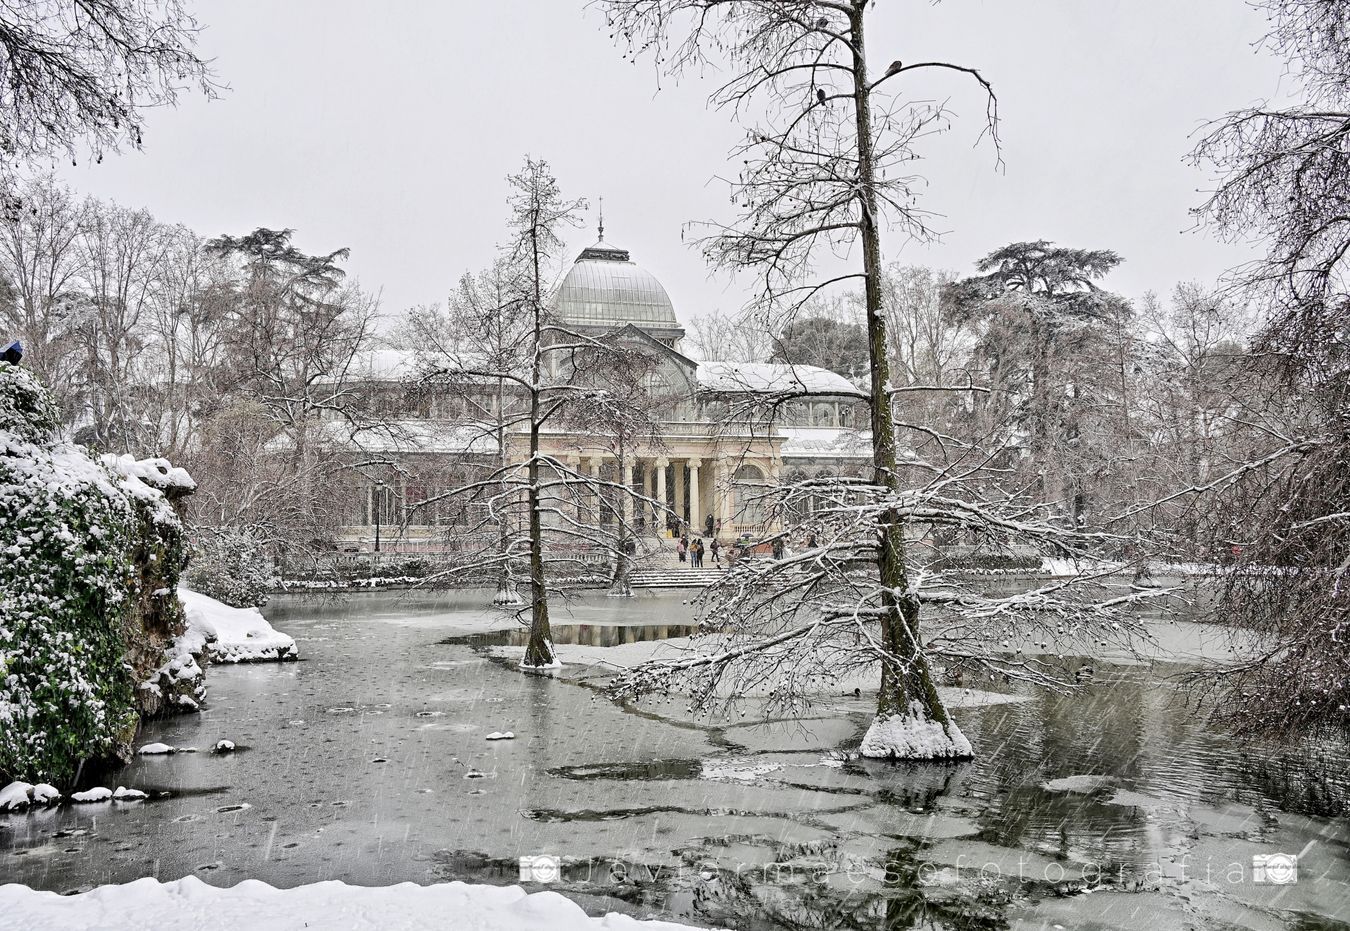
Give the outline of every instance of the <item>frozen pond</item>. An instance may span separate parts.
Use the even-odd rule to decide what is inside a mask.
[[[592,596],[554,611],[564,678],[524,676],[487,653],[517,636],[494,626],[479,597],[432,598],[388,593],[273,602],[268,618],[300,642],[300,663],[211,668],[208,711],[148,726],[139,740],[205,749],[228,737],[240,752],[139,758],[112,782],[167,794],[139,804],[74,806],[0,819],[0,879],[64,892],[149,875],[168,880],[192,873],[221,886],[254,877],[282,887],[332,878],[365,884],[451,879],[515,883],[520,855],[563,856],[559,889],[593,910],[621,910],[736,928],[1344,929],[1350,926],[1350,830],[1343,815],[1348,765],[1343,750],[1278,752],[1211,732],[1161,678],[1179,667],[1103,664],[1084,693],[1070,698],[1026,690],[1018,700],[956,711],[981,756],[973,764],[913,768],[846,758],[868,722],[869,701],[841,694],[800,725],[731,724],[720,728],[687,720],[677,702],[630,712],[596,695],[599,669],[583,665],[642,643],[690,633],[685,595],[643,595],[628,601]],[[1258,884],[1251,858],[1281,852],[1299,854],[1298,883]],[[1167,632],[1183,650],[1196,631],[1187,626]],[[516,740],[486,741],[492,731],[514,731]]]

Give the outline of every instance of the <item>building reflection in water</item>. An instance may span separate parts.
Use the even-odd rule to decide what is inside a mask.
[[[682,624],[628,625],[598,624],[552,624],[551,629],[554,644],[611,647],[632,643],[663,640],[693,636],[698,630],[697,625]],[[526,646],[529,631],[523,628],[502,632],[500,636],[492,638],[495,645]]]

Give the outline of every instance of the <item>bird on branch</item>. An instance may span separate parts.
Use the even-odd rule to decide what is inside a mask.
[[[896,60],[891,63],[886,72],[886,76],[888,77],[902,70],[903,64],[901,60]]]
[[[817,88],[816,92],[818,102],[821,106],[826,105],[826,94],[823,89]]]

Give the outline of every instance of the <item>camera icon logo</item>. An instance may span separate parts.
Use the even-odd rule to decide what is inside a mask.
[[[524,882],[549,883],[556,882],[560,877],[561,868],[560,857],[549,855],[530,855],[519,857],[519,881]]]
[[[1253,879],[1255,883],[1262,884],[1287,885],[1296,883],[1298,878],[1298,857],[1293,854],[1277,853],[1265,855],[1254,855],[1252,859]]]

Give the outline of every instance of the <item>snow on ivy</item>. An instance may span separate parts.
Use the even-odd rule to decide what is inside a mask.
[[[0,362],[0,584],[0,778],[63,782],[71,777],[83,760],[124,753],[138,721],[128,645],[139,619],[137,549],[145,550],[144,519],[178,525],[160,489],[147,481],[153,471],[164,484],[191,482],[181,470],[121,461],[96,461],[81,447],[56,439],[57,419],[49,394],[26,370]]]

